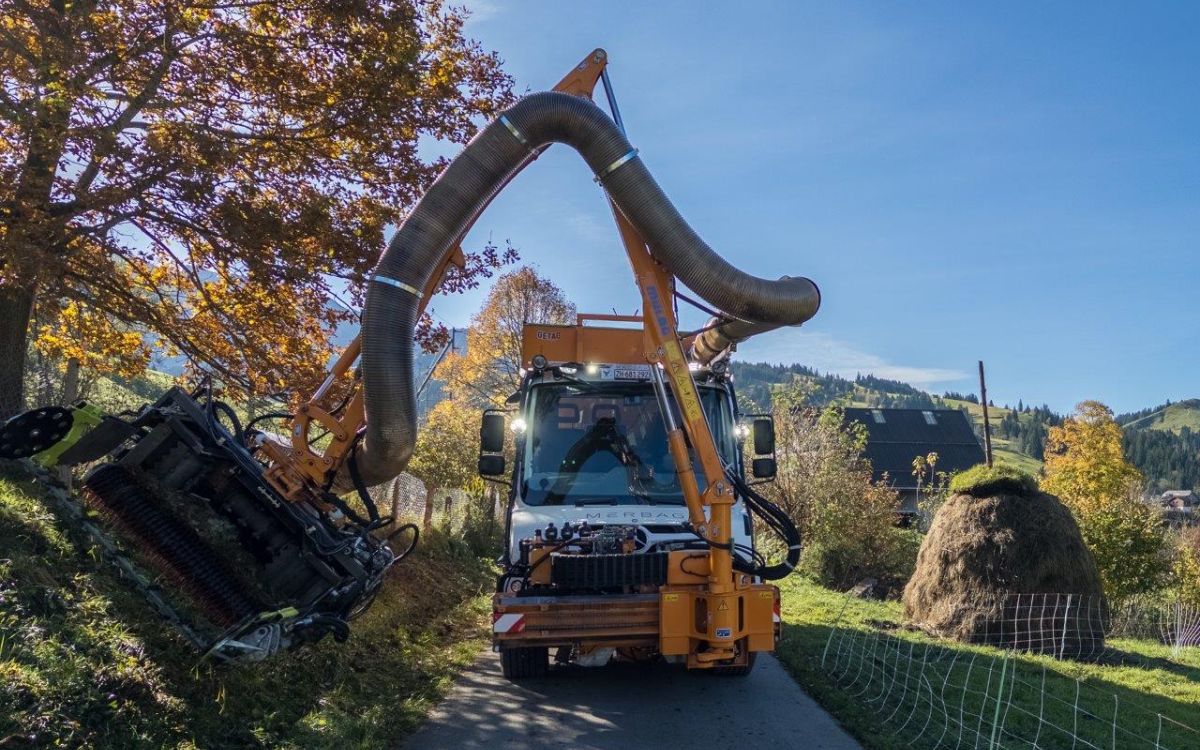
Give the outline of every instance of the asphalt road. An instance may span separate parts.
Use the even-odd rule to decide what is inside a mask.
[[[549,678],[512,684],[502,678],[497,656],[487,651],[462,675],[445,701],[432,712],[426,725],[408,739],[404,750],[485,750],[554,748],[558,750],[636,750],[642,748],[691,748],[752,750],[758,748],[818,750],[857,750],[861,747],[793,681],[773,657],[760,657],[752,674],[742,678],[715,677],[661,664],[649,666],[615,664],[599,669],[576,668],[552,669]]]

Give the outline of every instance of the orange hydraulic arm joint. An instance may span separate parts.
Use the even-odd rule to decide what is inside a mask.
[[[700,591],[663,594],[664,607],[672,601],[683,615],[673,619],[690,621],[698,603],[705,614],[704,648],[686,647],[689,666],[704,667],[736,658],[735,642],[744,637],[738,615],[747,611],[739,599],[749,594],[762,611],[764,599],[773,610],[776,592],[773,586],[760,586],[740,592],[733,567],[732,508],[735,498],[705,416],[677,328],[673,303],[674,277],[650,255],[646,241],[609,198],[609,203],[643,300],[644,349],[668,432],[668,445],[677,468],[692,529],[710,543],[708,584]],[[597,84],[602,83],[614,121],[623,132],[624,128],[606,70],[607,56],[603,49],[596,49],[554,88],[591,99]],[[702,494],[688,449],[690,443],[706,480]],[[681,418],[677,420],[667,393],[668,381]],[[664,647],[670,639],[685,643],[689,639],[672,638],[664,632]]]
[[[326,378],[309,399],[298,408],[292,420],[289,445],[263,440],[258,447],[270,461],[271,466],[267,473],[267,480],[290,501],[306,501],[324,509],[329,510],[316,488],[330,488],[354,447],[357,435],[364,423],[364,397],[355,368],[361,353],[361,339],[357,335],[347,346],[335,362]],[[464,268],[465,258],[460,246],[456,244],[422,293],[417,315],[423,314],[430,300],[452,268]],[[326,431],[331,439],[322,451],[314,450],[312,434],[314,424]],[[338,405],[330,405],[335,393],[345,393]],[[348,381],[341,389],[337,385],[343,381]]]

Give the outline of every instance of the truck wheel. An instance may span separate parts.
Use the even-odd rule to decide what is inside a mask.
[[[746,664],[742,666],[721,666],[715,667],[709,670],[714,676],[731,677],[743,677],[749,675],[755,666],[757,652],[750,652],[747,656]]]
[[[500,655],[502,673],[505,678],[511,680],[518,680],[545,677],[549,668],[548,647],[524,647],[522,648],[501,648]]]

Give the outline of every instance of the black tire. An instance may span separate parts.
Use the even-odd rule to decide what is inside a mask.
[[[747,656],[745,665],[739,666],[720,666],[712,668],[710,671],[713,675],[723,677],[744,677],[749,675],[754,668],[756,660],[757,652],[750,652]]]
[[[537,679],[546,676],[549,668],[549,655],[547,647],[525,647],[521,648],[501,648],[500,657],[503,676],[509,680]]]

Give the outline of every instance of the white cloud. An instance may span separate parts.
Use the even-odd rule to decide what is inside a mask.
[[[744,361],[763,361],[786,364],[795,363],[813,367],[823,373],[827,372],[850,378],[858,374],[872,374],[879,377],[902,381],[923,389],[929,389],[933,385],[963,380],[969,377],[968,373],[954,369],[905,365],[890,363],[877,355],[862,351],[826,333],[792,329],[782,329],[750,340],[739,347],[738,358]]]

